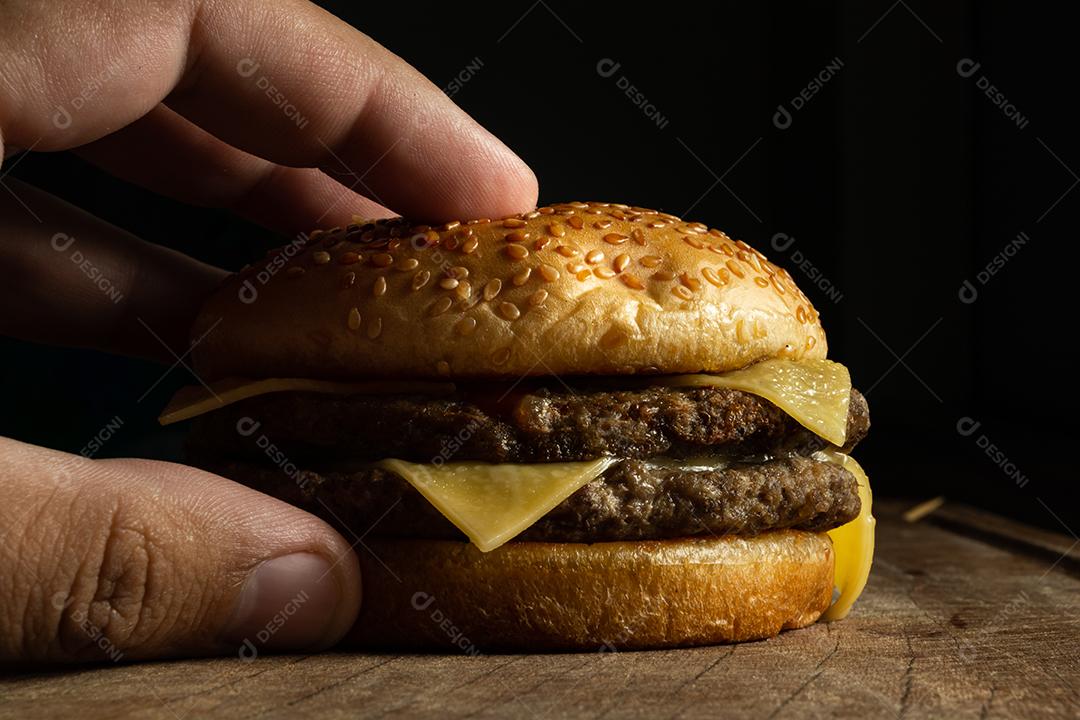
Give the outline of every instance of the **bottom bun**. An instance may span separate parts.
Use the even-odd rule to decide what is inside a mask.
[[[373,538],[359,551],[364,581],[364,597],[360,616],[350,636],[351,644],[378,647],[449,649],[472,654],[490,650],[612,650],[675,647],[758,640],[814,623],[832,601],[834,559],[831,541],[826,534],[787,530],[748,537],[693,538],[640,542],[567,543],[511,542],[487,554],[464,542]]]

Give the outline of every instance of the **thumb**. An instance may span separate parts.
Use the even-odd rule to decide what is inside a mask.
[[[0,663],[29,662],[48,663],[222,654],[251,658],[265,651],[322,649],[339,640],[354,622],[360,605],[361,586],[357,559],[346,541],[322,521],[298,509],[220,477],[180,465],[145,460],[90,460],[0,438],[0,526],[4,533],[0,553]]]

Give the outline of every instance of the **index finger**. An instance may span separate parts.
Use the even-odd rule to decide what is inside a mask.
[[[193,0],[163,8],[155,3],[113,3],[100,1],[86,4],[79,23],[65,28],[62,51],[52,53],[42,72],[63,75],[25,83],[26,72],[17,76],[27,96],[7,107],[41,110],[79,93],[79,83],[94,82],[94,90],[68,128],[53,127],[51,110],[33,118],[5,116],[3,121],[23,137],[9,141],[23,146],[47,135],[42,147],[69,147],[100,137],[145,113],[161,99],[204,129],[238,148],[280,164],[324,169],[344,184],[402,214],[432,220],[502,216],[534,207],[537,192],[535,176],[515,154],[468,116],[416,70],[366,36],[304,0]],[[26,21],[41,29],[47,35],[47,23]]]

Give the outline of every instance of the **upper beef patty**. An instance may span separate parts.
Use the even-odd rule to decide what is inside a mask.
[[[391,457],[422,463],[461,460],[519,463],[588,460],[605,455],[639,460],[662,454],[675,457],[719,454],[737,458],[767,455],[806,454],[829,445],[770,402],[756,395],[723,388],[675,388],[658,386],[632,390],[550,387],[480,389],[467,386],[452,395],[435,397],[414,395],[339,395],[304,392],[281,392],[250,398],[197,418],[189,445],[194,455],[264,459],[264,449],[236,429],[254,427],[294,462],[319,463],[335,459],[376,460]],[[869,427],[868,407],[862,395],[852,389],[848,420],[846,450],[863,438]]]
[[[737,464],[721,468],[681,466],[658,461],[624,460],[611,466],[598,478],[575,492],[515,539],[531,541],[578,542],[655,539],[703,535],[753,535],[769,530],[792,528],[817,532],[836,527],[857,517],[860,507],[856,481],[849,471],[835,464],[805,457],[795,456],[752,464]],[[210,469],[309,510],[350,534],[441,539],[456,539],[465,537],[401,476],[383,468],[345,463],[288,474],[271,465],[221,461],[208,463]]]

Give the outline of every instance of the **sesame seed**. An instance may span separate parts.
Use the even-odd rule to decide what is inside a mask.
[[[511,351],[510,348],[503,348],[492,353],[491,359],[494,365],[500,366],[506,363],[509,359],[511,355]]]
[[[521,230],[516,230],[507,234],[504,238],[505,242],[520,243],[524,243],[529,237],[529,233]]]
[[[456,220],[452,220],[443,224],[440,229],[443,231],[449,231],[455,229],[461,225],[460,221]]]
[[[447,296],[441,296],[432,304],[430,313],[432,317],[440,315],[446,312],[450,308],[453,303],[452,297]]]
[[[555,222],[551,222],[547,227],[547,230],[550,235],[554,237],[563,237],[565,234],[565,228],[561,225]]]
[[[593,223],[593,227],[599,229],[606,229],[612,225],[612,220],[599,220]]]
[[[555,251],[562,256],[567,258],[572,257],[578,254],[578,250],[573,247],[565,245],[561,245],[556,247]]]
[[[326,232],[321,229],[316,229],[311,231],[308,235],[309,240],[316,240]]]
[[[542,289],[539,289],[532,294],[528,299],[528,303],[530,306],[537,307],[541,305],[545,302],[549,295],[547,291]]]
[[[468,267],[460,266],[454,266],[446,269],[446,276],[460,280],[468,277],[469,273]]]
[[[394,259],[392,255],[388,253],[379,253],[372,256],[372,263],[378,267],[387,267],[393,264]]]
[[[349,310],[347,317],[347,324],[349,329],[354,331],[360,328],[362,318],[358,309],[359,308],[354,307]]]
[[[591,272],[586,268],[586,269],[580,271],[576,273],[576,277],[579,281],[583,281],[587,279],[591,276]]]
[[[520,311],[517,306],[512,303],[506,302],[502,302],[498,308],[499,313],[505,320],[514,320],[520,317]]]
[[[658,229],[666,226],[666,223],[663,221],[652,221],[647,224],[647,227],[654,229]]]
[[[598,278],[607,279],[614,277],[617,273],[612,269],[604,266],[593,268],[593,272]]]
[[[701,287],[701,282],[685,272],[680,275],[680,282],[686,287],[693,292],[698,292]]]
[[[449,277],[451,278],[444,278],[440,280],[439,285],[442,289],[451,290],[457,288],[459,281],[455,278]]]
[[[537,211],[532,211],[522,215],[526,219],[533,219],[539,216],[541,214]]]
[[[559,271],[555,268],[546,264],[539,265],[538,271],[544,280],[549,283],[554,282],[559,279],[560,275]]]
[[[387,288],[387,282],[385,276],[380,275],[376,279],[373,286],[373,294],[376,298],[385,295]]]
[[[572,263],[567,263],[566,268],[570,273],[576,275],[582,272],[588,273],[589,271],[588,267],[584,264],[571,262]]]
[[[479,239],[475,237],[470,237],[463,242],[461,246],[461,251],[465,254],[471,254],[477,250],[479,243]]]
[[[585,256],[585,261],[590,264],[595,264],[600,262],[604,259],[605,255],[601,250],[595,249],[588,252]]]
[[[490,301],[498,295],[502,287],[502,281],[498,278],[494,278],[487,283],[483,291],[483,296],[486,301]]]
[[[741,279],[745,277],[745,273],[734,260],[728,260],[726,263],[726,267],[735,275]]]
[[[649,268],[654,268],[659,266],[662,262],[662,258],[655,255],[647,255],[642,257],[639,261],[642,266]]]
[[[803,323],[807,322],[807,318],[806,313],[804,308],[801,304],[797,309],[796,314],[796,318],[799,323]]]
[[[764,278],[760,276],[755,276],[754,281],[757,286],[762,288],[766,288],[769,286],[769,282]]]
[[[329,263],[331,258],[330,254],[324,251],[319,251],[313,252],[312,257],[313,263],[320,265]]]
[[[651,276],[651,279],[661,281],[669,281],[675,279],[675,273],[669,270],[659,270]]]
[[[631,289],[640,290],[644,289],[644,286],[638,277],[632,274],[625,273],[620,275],[619,276],[620,280]]]
[[[289,268],[286,272],[286,276],[296,278],[304,274],[305,272],[304,268],[298,266],[294,266]]]
[[[376,317],[368,324],[367,333],[367,338],[374,340],[381,334],[383,325],[381,317]]]
[[[459,335],[466,337],[471,335],[474,333],[478,323],[476,319],[472,317],[463,317],[455,326],[455,332]]]
[[[538,208],[538,212],[542,215],[551,215],[554,211],[553,207],[546,206],[544,207]]]
[[[425,269],[418,272],[414,277],[411,284],[412,289],[415,291],[420,289],[426,285],[430,279],[431,275],[430,271]]]
[[[705,244],[699,240],[695,238],[688,236],[684,236],[683,241],[687,244],[697,249],[705,249]]]
[[[636,244],[642,246],[646,246],[646,240],[643,231],[639,228],[635,228],[631,233],[631,235]]]
[[[720,279],[715,270],[709,267],[704,267],[702,270],[702,274],[709,283],[720,288],[724,283]]]
[[[613,263],[613,267],[616,273],[622,273],[630,263],[631,259],[628,254],[623,253],[616,257]]]
[[[360,256],[357,252],[348,251],[339,256],[339,263],[343,265],[349,265],[354,264],[360,261]]]
[[[730,275],[729,271],[725,268],[717,268],[717,273],[720,280],[722,284],[727,284],[730,280]]]
[[[614,245],[622,244],[628,240],[628,236],[617,233],[610,233],[603,236],[603,240],[608,243]]]
[[[577,229],[582,229],[584,225],[583,219],[579,216],[575,215],[571,215],[567,220],[567,222],[572,228]]]
[[[746,243],[742,240],[736,240],[735,243],[738,247],[745,251],[752,251],[752,248]]]
[[[745,321],[741,319],[736,322],[736,335],[737,339],[741,342],[746,342],[748,339],[747,334],[744,327]]]
[[[806,343],[806,349],[809,350],[813,348],[816,344],[816,339],[813,337],[808,337]]]
[[[502,227],[507,228],[519,228],[523,227],[527,224],[524,220],[517,218],[507,218],[502,221]]]
[[[764,324],[760,319],[755,319],[753,325],[752,331],[755,338],[763,338],[767,336],[767,329]]]
[[[534,251],[540,251],[544,249],[554,241],[552,237],[546,237],[546,236],[536,240],[534,244]]]
[[[566,204],[569,206],[578,209],[586,209],[590,206],[587,203],[579,201],[573,201]]]
[[[719,246],[722,253],[730,257],[734,257],[734,252],[730,245],[724,244]]]
[[[692,300],[693,294],[688,288],[683,285],[677,285],[672,288],[671,292],[678,297],[684,300]]]
[[[462,280],[454,291],[455,295],[462,301],[468,300],[472,294],[472,286],[468,281]]]
[[[347,272],[343,277],[343,287],[347,289],[353,287],[355,283],[356,279],[356,274],[353,272]]]
[[[508,244],[505,249],[507,255],[514,260],[521,260],[528,256],[529,252],[527,248],[522,245],[516,244]]]
[[[513,285],[518,286],[522,286],[529,280],[532,271],[531,268],[526,267],[516,272],[512,278]]]

